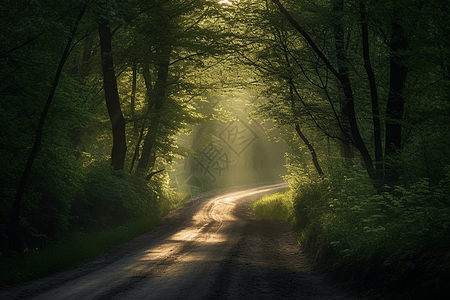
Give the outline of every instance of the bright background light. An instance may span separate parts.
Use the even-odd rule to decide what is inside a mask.
[[[228,0],[221,0],[218,2],[220,5],[227,6],[232,5],[232,2]]]

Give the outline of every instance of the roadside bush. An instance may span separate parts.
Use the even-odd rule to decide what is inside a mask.
[[[63,223],[57,218],[65,218],[67,228],[65,235],[44,245],[34,243],[34,248],[29,243],[23,252],[8,256],[0,256],[0,269],[6,272],[0,272],[0,286],[16,284],[48,275],[74,266],[87,258],[102,254],[114,247],[150,230],[158,224],[165,213],[181,204],[182,199],[169,189],[163,176],[155,176],[148,182],[127,172],[112,170],[108,160],[101,162],[94,162],[88,166],[84,183],[79,185],[84,189],[78,190],[78,197],[69,205],[62,207],[57,206],[58,202],[51,197],[61,197],[61,195],[47,194],[43,192],[35,193],[36,201],[28,198],[34,206],[28,206],[40,214],[46,208],[48,213],[35,216],[32,223],[27,223],[27,218],[22,218],[20,222],[30,227],[24,227],[37,239],[41,236],[46,242],[46,237],[41,235],[35,224],[47,224],[54,226]],[[50,211],[55,211],[55,215],[47,215]],[[56,213],[65,212],[61,217]],[[39,200],[45,196],[45,202]],[[56,187],[55,192],[60,190]]]
[[[24,249],[33,249],[37,247],[41,247],[66,235],[69,229],[71,218],[70,214],[71,204],[82,189],[82,185],[84,178],[81,168],[72,154],[61,141],[61,147],[56,149],[45,144],[41,146],[40,154],[35,161],[34,166],[27,182],[26,189],[22,198],[19,223],[21,240]],[[6,230],[11,218],[11,212],[16,193],[16,187],[21,175],[20,171],[23,167],[17,167],[15,176],[4,182],[0,182],[0,217],[0,235],[6,236]],[[0,243],[0,252],[7,252],[8,243],[4,237]]]
[[[113,170],[107,161],[100,163],[95,163],[90,166],[87,174],[84,188],[84,192],[73,204],[72,209],[72,213],[76,218],[74,224],[83,229],[96,231],[111,228],[122,224],[128,220],[144,216],[155,220],[161,218],[162,214],[162,208],[168,200],[164,196],[159,182],[154,180],[148,182],[144,179],[136,176],[124,171]]]
[[[332,195],[338,195],[330,199],[333,220],[321,235],[333,246],[333,248],[341,253],[342,257],[350,257],[352,253],[358,253],[359,258],[373,257],[375,253],[381,253],[385,255],[402,254],[409,250],[420,251],[439,251],[447,249],[450,241],[446,238],[450,232],[450,221],[448,217],[450,213],[448,182],[448,177],[437,186],[431,186],[426,178],[407,188],[399,186],[380,194],[358,192],[349,180],[343,185],[340,191],[333,191]]]
[[[293,201],[296,219],[307,218],[307,223],[299,233],[299,241],[321,256],[326,258],[327,264],[333,265],[340,278],[344,276],[352,280],[358,278],[359,283],[374,284],[388,288],[396,288],[400,285],[410,286],[415,291],[422,288],[439,293],[445,293],[445,280],[449,278],[450,250],[450,186],[449,173],[438,185],[432,186],[426,178],[406,188],[398,185],[394,188],[386,187],[384,192],[378,194],[364,174],[346,172],[349,176],[337,176],[330,180],[313,181],[296,186]]]

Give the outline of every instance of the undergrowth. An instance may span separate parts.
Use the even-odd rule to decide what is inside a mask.
[[[73,267],[84,260],[107,252],[115,246],[119,245],[131,239],[152,229],[159,223],[158,219],[141,218],[137,220],[133,220],[123,225],[106,231],[91,233],[79,233],[67,241],[47,246],[42,249],[27,249],[23,253],[6,257],[0,259],[0,286],[13,285],[32,280],[44,277],[53,273]]]
[[[376,192],[366,174],[346,170],[347,176],[342,176],[343,170],[337,170],[338,174],[333,174],[328,178],[318,178],[295,182],[289,191],[265,197],[253,203],[250,207],[260,216],[270,220],[288,220],[298,232],[299,243],[313,253],[323,265],[348,282],[367,287],[372,287],[402,299],[450,299],[450,289],[448,285],[450,275],[450,173],[438,184],[432,185],[425,177],[409,187],[402,186],[386,187],[381,191]]]
[[[72,204],[70,215],[70,226],[60,233],[57,239],[51,239],[43,234],[39,235],[43,237],[39,243],[30,239],[24,240],[26,248],[21,252],[0,256],[0,286],[13,285],[40,278],[73,267],[84,260],[107,252],[114,247],[150,230],[158,224],[165,213],[179,206],[183,203],[181,196],[171,191],[168,187],[164,186],[164,179],[153,178],[150,182],[123,171],[113,171],[108,164],[99,164],[89,168],[84,185],[84,190]],[[24,231],[29,228],[24,226]]]

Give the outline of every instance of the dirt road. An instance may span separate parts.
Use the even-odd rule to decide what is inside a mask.
[[[0,299],[159,299],[357,299],[326,283],[322,275],[312,270],[312,266],[297,244],[295,234],[285,222],[271,222],[260,219],[252,212],[248,210],[249,203],[262,195],[286,188],[286,184],[277,184],[212,196],[206,193],[198,199],[168,214],[159,226],[150,232],[116,248],[106,255],[89,261],[74,269],[0,293]]]

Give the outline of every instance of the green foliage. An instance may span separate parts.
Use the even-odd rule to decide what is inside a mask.
[[[449,262],[448,256],[450,227],[450,196],[449,174],[437,185],[431,185],[427,179],[422,179],[407,188],[400,186],[392,188],[386,186],[384,192],[376,193],[372,185],[365,175],[342,169],[331,175],[332,180],[323,179],[322,181],[308,182],[295,187],[293,202],[296,216],[306,216],[308,222],[299,235],[299,242],[312,249],[321,257],[328,257],[329,261],[342,276],[353,276],[357,272],[360,280],[393,287],[400,282],[407,281],[412,272],[429,277],[421,279],[419,287],[429,284],[443,284],[439,276],[449,276],[447,267]]]
[[[55,96],[54,106],[51,110],[44,129],[44,134],[38,157],[35,161],[22,202],[22,212],[20,221],[22,238],[25,246],[42,245],[48,241],[56,239],[68,229],[70,218],[69,214],[71,203],[81,189],[81,185],[84,178],[83,171],[75,157],[68,135],[72,128],[83,124],[82,118],[86,115],[86,108],[83,104],[84,91],[77,82],[64,75],[60,83],[67,89],[58,92]],[[0,193],[2,197],[0,208],[3,214],[0,223],[0,231],[5,232],[8,223],[17,186],[30,150],[30,145],[34,137],[34,123],[42,109],[41,99],[45,98],[44,91],[38,88],[29,95],[17,94],[18,98],[33,96],[38,97],[36,101],[23,102],[14,107],[11,102],[15,101],[14,97],[6,97],[1,99],[9,113],[0,115],[0,122],[5,125],[6,130],[2,136],[0,160],[4,170],[0,176]]]
[[[102,230],[120,225],[129,220],[144,217],[155,220],[159,220],[164,212],[171,207],[167,203],[168,199],[162,190],[160,182],[154,181],[148,182],[141,178],[124,171],[112,169],[107,160],[102,162],[94,163],[89,166],[84,189],[84,193],[73,203],[72,212],[77,217],[76,224],[83,229],[90,230]]]
[[[293,214],[294,210],[293,205],[291,201],[292,199],[291,193],[289,191],[287,192],[278,193],[264,196],[262,198],[253,202],[249,207],[252,210],[259,216],[268,220],[288,220],[293,221]]]
[[[182,4],[178,1],[144,4],[131,0],[87,4],[87,11],[75,37],[71,54],[63,70],[48,116],[45,121],[42,143],[28,180],[20,211],[21,233],[25,247],[34,248],[60,239],[73,230],[103,230],[132,219],[145,216],[154,220],[160,219],[163,213],[178,206],[182,199],[170,189],[167,174],[158,174],[148,182],[124,172],[112,172],[107,164],[111,150],[111,129],[101,90],[99,49],[96,37],[97,18],[108,16],[115,31],[112,55],[116,64],[120,97],[127,121],[127,164],[131,161],[141,126],[146,122],[144,133],[158,131],[152,155],[157,157],[155,168],[170,171],[174,159],[185,155],[190,151],[177,147],[176,136],[188,133],[188,126],[201,122],[206,118],[198,112],[199,105],[217,85],[220,78],[211,79],[210,74],[218,73],[208,65],[216,65],[227,42],[218,42],[224,31],[201,20],[218,17],[218,4],[212,1],[189,1]],[[7,230],[17,186],[35,137],[36,127],[52,84],[61,52],[77,13],[85,1],[72,1],[63,5],[53,1],[14,4],[7,1],[0,9],[2,16],[0,34],[3,43],[0,48],[0,117],[3,133],[0,138],[0,162],[2,166],[0,177],[0,232],[2,236],[0,251],[5,251],[8,243],[3,237]],[[149,112],[161,57],[161,49],[172,49],[165,103],[158,117],[162,120],[158,126],[148,126],[156,117],[154,112]],[[135,103],[131,106],[131,67],[137,65],[137,87]],[[147,64],[149,72],[148,90],[143,77],[143,69]],[[207,69],[203,77],[199,76],[198,68]]]
[[[0,257],[0,268],[8,271],[0,273],[0,285],[11,285],[42,277],[72,267],[86,259],[107,252],[112,248],[148,231],[157,225],[166,212],[175,208],[182,204],[182,199],[167,187],[166,178],[156,176],[149,183],[141,178],[123,171],[113,170],[108,161],[95,161],[87,167],[87,172],[75,199],[69,203],[58,203],[61,199],[59,195],[44,193],[35,193],[27,198],[26,209],[21,220],[25,232],[24,236],[28,242],[24,251],[8,257]],[[62,225],[69,229],[63,232],[59,231],[58,240],[51,240],[47,238],[55,228]],[[55,191],[66,192],[58,187]],[[50,180],[45,175],[42,180]]]
[[[351,256],[352,252],[368,256],[355,258],[369,258],[375,254],[382,252],[386,257],[395,253],[403,253],[410,249],[425,251],[438,251],[445,250],[449,245],[447,239],[443,239],[448,233],[450,223],[447,217],[450,211],[448,193],[448,179],[444,180],[437,186],[431,186],[426,178],[407,188],[398,186],[380,194],[374,193],[372,186],[361,182],[357,177],[353,177],[337,184],[333,182],[329,196],[330,212],[327,216],[326,226],[321,234],[327,243],[337,242],[333,248],[341,253],[346,250],[345,256]]]

